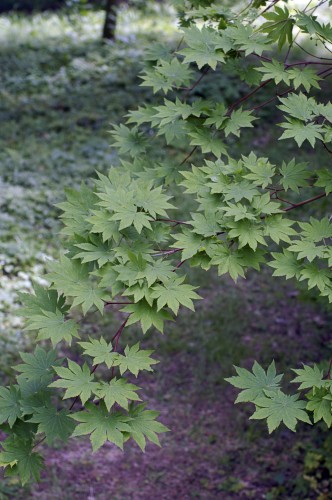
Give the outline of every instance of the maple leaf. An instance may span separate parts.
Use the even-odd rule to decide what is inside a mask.
[[[7,421],[11,429],[18,418],[21,417],[20,396],[20,392],[17,387],[11,387],[7,388],[3,387],[0,387],[0,425]]]
[[[155,420],[159,416],[159,412],[149,410],[145,410],[145,403],[134,406],[131,406],[128,415],[131,418],[127,421],[130,428],[130,437],[132,437],[141,449],[143,452],[145,449],[147,439],[157,445],[160,446],[158,435],[160,433],[168,432],[170,430],[165,425]]]
[[[54,367],[55,371],[60,378],[49,385],[49,387],[62,388],[66,389],[63,399],[79,396],[83,405],[85,404],[98,385],[94,380],[94,376],[86,363],[82,367],[68,358],[68,368],[62,367]]]
[[[257,398],[259,398],[265,395],[264,390],[277,391],[279,387],[283,374],[276,375],[275,363],[273,361],[266,371],[255,361],[251,372],[246,369],[234,366],[238,376],[235,376],[224,379],[237,388],[242,389],[234,403],[245,402],[252,402],[256,403]]]
[[[309,424],[311,424],[308,414],[305,412],[306,404],[304,401],[298,399],[300,395],[286,395],[280,390],[276,392],[265,391],[265,396],[260,397],[255,400],[256,410],[250,419],[267,419],[267,422],[269,433],[273,432],[282,422],[291,430],[295,431],[296,424],[299,420]]]
[[[299,389],[300,390],[311,388],[320,388],[324,386],[325,382],[323,379],[323,371],[320,370],[316,364],[312,367],[303,364],[303,369],[292,369],[298,376],[290,382],[300,384]]]
[[[93,357],[93,365],[105,363],[109,369],[113,365],[118,358],[119,354],[113,351],[113,347],[110,341],[108,344],[102,336],[100,339],[96,339],[89,337],[89,342],[77,342],[84,350],[84,355],[87,355]]]
[[[44,311],[42,315],[35,315],[27,322],[26,330],[38,330],[37,340],[50,339],[54,347],[57,344],[62,340],[67,341],[70,345],[73,337],[79,338],[78,327],[74,320],[66,320],[63,314],[58,310],[54,311],[56,312]]]
[[[328,427],[331,427],[332,423],[332,395],[328,393],[323,389],[319,389],[314,392],[309,392],[306,396],[309,400],[307,404],[306,409],[314,412],[313,415],[315,423],[321,420],[325,422]]]
[[[40,479],[40,473],[43,463],[43,459],[38,453],[32,452],[33,447],[31,441],[22,439],[15,436],[11,436],[1,443],[3,451],[0,452],[0,466],[6,467],[10,467],[9,471],[11,475],[16,472],[19,476],[23,485],[29,482],[31,478],[37,481]]]
[[[137,377],[139,371],[145,370],[149,371],[153,371],[151,366],[160,362],[150,357],[150,355],[155,351],[151,350],[141,350],[139,342],[131,347],[127,345],[124,351],[124,355],[119,354],[114,364],[119,367],[121,375],[122,375],[128,370]]]
[[[69,417],[69,412],[65,409],[58,411],[56,407],[52,406],[48,406],[46,407],[34,408],[33,415],[27,422],[38,424],[38,433],[45,433],[47,443],[52,444],[56,439],[60,439],[66,442],[74,429],[75,425]]]
[[[109,383],[101,382],[98,387],[93,391],[98,398],[102,398],[104,401],[107,408],[109,412],[111,408],[116,402],[120,406],[126,410],[128,410],[128,400],[139,401],[140,399],[135,391],[139,390],[140,388],[133,384],[127,383],[124,379],[120,378],[120,379],[113,378]]]
[[[124,307],[121,311],[130,313],[130,315],[127,324],[128,326],[137,322],[140,322],[144,334],[150,327],[155,326],[163,334],[164,320],[172,320],[171,316],[168,312],[163,310],[159,310],[153,305],[151,306],[146,300],[142,300],[136,304],[131,304]]]
[[[121,449],[123,449],[124,437],[124,432],[130,432],[131,430],[128,424],[130,418],[118,412],[111,415],[107,410],[106,405],[102,402],[98,407],[90,403],[86,404],[87,411],[82,411],[71,415],[71,418],[79,422],[72,435],[74,437],[90,434],[90,439],[94,453],[107,441],[113,443]]]
[[[24,363],[19,364],[14,367],[16,371],[20,372],[19,378],[23,378],[29,381],[35,381],[33,380],[41,381],[47,384],[52,380],[54,373],[54,368],[62,363],[62,359],[57,359],[57,354],[55,350],[46,351],[38,346],[33,353],[19,353]]]
[[[193,299],[197,300],[201,298],[194,290],[198,287],[183,283],[185,277],[172,278],[162,284],[158,284],[152,287],[153,291],[151,295],[152,298],[157,299],[157,306],[158,310],[162,309],[164,306],[168,306],[177,316],[179,306],[182,305],[194,311]]]
[[[244,111],[240,108],[232,112],[224,128],[226,138],[229,134],[233,134],[238,137],[240,136],[240,128],[253,128],[252,122],[257,118],[251,115],[251,111]]]

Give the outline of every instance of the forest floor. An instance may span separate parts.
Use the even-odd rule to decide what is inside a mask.
[[[14,478],[0,479],[0,499],[128,500],[181,499],[311,499],[328,500],[332,486],[332,459],[325,449],[329,446],[323,425],[313,432],[306,424],[300,425],[297,434],[283,428],[270,437],[264,423],[249,420],[250,406],[234,405],[236,391],[223,380],[233,374],[233,364],[250,368],[256,358],[265,368],[274,358],[278,371],[285,371],[286,388],[290,375],[289,366],[299,367],[302,362],[317,362],[327,358],[326,349],[332,347],[328,335],[330,319],[324,305],[281,280],[271,280],[269,273],[253,274],[236,285],[227,279],[192,269],[192,281],[198,284],[204,300],[199,302],[196,313],[181,312],[176,323],[167,325],[163,336],[153,331],[143,338],[133,325],[121,340],[125,346],[126,336],[142,340],[142,347],[156,349],[155,357],[160,361],[154,372],[138,379],[144,388],[143,394],[150,407],[160,411],[160,419],[171,431],[161,437],[162,448],[149,444],[144,455],[135,444],[126,443],[124,453],[109,444],[93,455],[88,439],[72,439],[65,447],[39,448],[47,460],[40,484],[21,488]],[[31,281],[41,276],[45,267],[45,256],[57,256],[59,243],[58,211],[53,205],[62,199],[64,187],[76,187],[97,169],[104,172],[118,159],[109,147],[109,122],[119,122],[128,109],[147,99],[154,99],[137,78],[144,47],[156,39],[165,43],[174,36],[174,17],[165,10],[143,15],[130,11],[120,18],[119,39],[116,44],[103,45],[99,39],[102,16],[97,13],[83,17],[51,15],[28,18],[6,17],[0,18],[2,48],[0,62],[3,73],[0,85],[0,119],[2,124],[0,142],[0,263],[2,267],[0,298],[0,377],[6,383],[14,372],[6,367],[17,362],[17,351],[31,347],[19,316],[16,292],[31,289]],[[121,321],[121,313],[112,310],[101,324],[91,315],[84,326],[83,335],[100,332],[107,340]],[[221,93],[225,99],[236,99],[230,77],[223,74],[218,76],[218,88],[208,79],[199,90],[205,94]],[[263,150],[270,141],[266,133],[259,137],[248,135],[241,148],[244,152],[252,145]],[[277,157],[281,152],[268,146],[270,155]]]

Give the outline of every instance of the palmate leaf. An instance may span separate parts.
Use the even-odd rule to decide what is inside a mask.
[[[124,355],[119,354],[114,364],[119,367],[121,375],[122,375],[128,370],[137,377],[139,371],[145,370],[149,371],[153,371],[151,366],[160,362],[150,357],[150,355],[155,351],[151,350],[141,350],[139,342],[131,347],[127,345],[124,351]]]
[[[321,79],[312,68],[306,67],[301,69],[297,67],[294,67],[289,70],[289,76],[293,81],[293,85],[295,89],[300,88],[298,87],[303,86],[308,93],[312,87],[320,89],[318,82]]]
[[[223,154],[227,154],[227,150],[225,144],[218,138],[214,137],[209,129],[198,128],[188,134],[192,138],[190,144],[195,146],[199,146],[203,153],[212,153],[218,158]]]
[[[295,431],[296,424],[299,420],[309,424],[311,424],[309,417],[305,410],[306,406],[305,401],[299,399],[299,394],[287,395],[279,390],[277,391],[264,391],[265,395],[255,399],[256,410],[250,419],[267,419],[267,422],[269,433],[273,432],[282,422],[291,430]]]
[[[62,364],[63,360],[61,359],[57,359],[57,354],[55,350],[47,351],[39,347],[37,347],[34,353],[19,353],[24,363],[15,366],[14,369],[20,373],[19,378],[23,378],[29,381],[39,381],[48,384],[52,379],[54,375],[54,368]]]
[[[290,45],[293,39],[293,35],[294,19],[290,15],[288,9],[284,6],[284,10],[276,5],[273,12],[268,12],[262,15],[267,20],[260,28],[260,30],[268,34],[270,39],[277,42],[279,51],[287,41]]]
[[[216,31],[208,27],[204,26],[200,29],[194,25],[189,28],[183,30],[184,34],[184,40],[188,47],[178,52],[185,56],[185,63],[195,62],[200,70],[205,65],[209,65],[212,69],[216,69],[217,63],[226,61],[224,52],[220,49],[223,45],[223,40]]]
[[[89,267],[78,262],[71,260],[63,254],[60,258],[59,262],[50,263],[49,267],[51,271],[47,276],[49,280],[53,283],[55,288],[63,292],[65,296],[74,297],[73,306],[81,305],[83,313],[84,315],[91,307],[96,306],[102,315],[103,314],[104,306],[104,302],[108,297],[106,293],[96,285],[89,276]]]
[[[311,388],[318,388],[322,388],[326,383],[323,376],[323,371],[319,369],[317,365],[315,365],[312,367],[303,364],[303,369],[293,369],[297,376],[290,382],[300,384],[299,389],[300,390]]]
[[[177,316],[179,306],[182,305],[194,311],[193,301],[202,298],[194,291],[197,287],[183,283],[185,277],[174,277],[166,281],[162,284],[157,284],[152,287],[153,291],[151,295],[152,298],[157,299],[157,309],[159,310],[166,306],[169,307]]]
[[[84,405],[98,386],[98,383],[94,381],[94,376],[86,363],[82,367],[71,360],[68,360],[68,368],[62,367],[54,367],[55,371],[60,378],[49,385],[49,387],[62,388],[66,389],[63,399],[79,396],[83,405]]]
[[[0,387],[0,425],[7,421],[11,429],[18,418],[21,417],[22,413],[20,403],[20,392],[18,388],[14,386],[8,388]]]
[[[266,36],[260,33],[254,31],[250,25],[238,24],[237,26],[231,27],[227,27],[224,31],[224,35],[232,39],[235,46],[240,50],[244,50],[246,56],[253,53],[260,55],[268,48],[269,42]]]
[[[305,395],[309,400],[307,404],[306,409],[313,412],[313,417],[315,423],[321,420],[325,422],[328,427],[331,427],[332,423],[332,395],[325,389],[319,389],[314,392],[312,391]]]
[[[263,73],[262,82],[266,81],[270,79],[274,80],[277,85],[282,81],[288,85],[290,84],[290,72],[285,69],[285,65],[281,63],[275,59],[272,59],[272,62],[268,62],[262,61],[262,66],[255,68],[256,71]]]
[[[307,180],[310,176],[307,163],[302,163],[296,164],[294,157],[290,162],[286,163],[285,161],[282,162],[282,166],[280,169],[281,178],[280,182],[285,191],[289,190],[299,193],[299,188],[307,185]]]
[[[301,147],[304,141],[308,141],[313,148],[315,146],[316,140],[323,140],[323,127],[318,124],[311,123],[306,124],[299,120],[288,118],[286,119],[289,121],[278,124],[285,130],[279,140],[294,138],[298,146]]]
[[[54,347],[61,341],[64,340],[70,345],[73,337],[79,338],[78,329],[78,324],[76,324],[74,320],[66,320],[63,314],[58,309],[55,312],[43,311],[43,315],[34,316],[27,322],[26,330],[38,330],[37,341],[48,339],[50,339]]]
[[[73,437],[85,435],[89,434],[92,447],[94,452],[98,450],[106,441],[113,443],[121,449],[123,449],[124,437],[124,432],[131,432],[131,428],[128,424],[130,417],[128,417],[119,412],[110,415],[105,405],[102,401],[98,407],[90,403],[86,404],[87,411],[82,411],[71,415],[71,418],[79,422],[72,435]]]
[[[155,420],[159,416],[159,412],[149,410],[145,410],[146,405],[144,403],[135,406],[131,405],[128,415],[131,418],[127,421],[130,428],[130,435],[126,435],[126,439],[133,438],[143,452],[146,446],[146,439],[147,439],[160,447],[160,444],[158,434],[170,431],[165,425]]]
[[[116,402],[120,406],[126,410],[128,410],[128,400],[136,401],[140,401],[139,397],[136,393],[140,388],[133,384],[129,383],[125,380],[121,378],[119,379],[113,378],[109,383],[101,382],[94,392],[97,397],[103,399],[103,400],[109,412],[111,408]]]
[[[11,436],[1,443],[2,449],[0,453],[0,466],[5,467],[8,475],[18,474],[23,485],[27,483],[32,479],[36,481],[40,480],[40,474],[43,464],[43,458],[37,453],[33,452],[33,446],[31,440],[26,440],[13,436]]]
[[[230,222],[229,225],[230,231],[229,229],[228,236],[231,238],[236,238],[239,243],[239,249],[247,245],[254,250],[256,250],[259,243],[266,246],[266,242],[264,237],[263,228],[256,223],[248,220],[241,220],[236,222]]]
[[[299,94],[293,93],[288,96],[289,97],[283,98],[279,97],[279,101],[282,103],[278,108],[292,117],[306,122],[312,119],[319,114],[319,109],[316,102],[314,98],[310,97],[311,98],[306,97],[301,91]]]
[[[271,254],[274,259],[273,261],[267,262],[269,266],[275,269],[272,276],[285,276],[287,280],[294,277],[299,279],[302,268],[302,265],[293,253],[287,250],[284,250],[283,253],[272,252]]]
[[[35,408],[32,416],[28,422],[38,424],[38,429],[37,433],[45,433],[46,441],[50,446],[55,440],[59,439],[65,441],[69,438],[75,428],[75,424],[69,417],[69,412],[65,409],[58,411],[56,407],[52,406],[47,406],[43,407],[39,407]]]
[[[332,225],[330,220],[328,217],[324,217],[320,220],[310,216],[310,222],[299,222],[302,231],[301,235],[304,239],[315,242],[319,242],[323,240],[329,240],[332,236]]]
[[[183,232],[175,235],[170,235],[175,239],[175,243],[170,246],[175,249],[179,248],[182,249],[181,258],[182,260],[186,260],[193,256],[203,248],[204,248],[204,238],[201,236],[188,229],[184,229]]]
[[[225,246],[220,245],[212,256],[211,265],[218,265],[218,275],[223,275],[229,273],[233,280],[236,281],[240,277],[245,277],[244,266],[244,261],[242,253],[238,250],[232,251],[232,249]]]
[[[241,107],[231,113],[231,114],[225,125],[224,130],[226,137],[230,134],[233,134],[238,137],[240,136],[240,128],[253,128],[252,122],[258,118],[252,116],[251,111],[243,111]]]
[[[110,341],[108,344],[102,336],[100,339],[96,339],[89,337],[89,342],[77,342],[84,350],[84,355],[87,355],[93,357],[93,365],[104,363],[109,368],[113,365],[118,358],[120,354],[113,352],[113,347]]]
[[[25,317],[30,318],[36,315],[44,314],[44,311],[55,312],[58,310],[65,314],[69,308],[65,303],[65,298],[63,295],[59,296],[57,291],[48,289],[43,287],[37,283],[34,283],[33,286],[34,294],[24,293],[18,293],[20,299],[24,307],[20,309],[20,314]]]
[[[252,402],[256,403],[257,398],[265,396],[264,390],[267,390],[277,392],[280,386],[280,382],[283,375],[276,375],[275,362],[272,362],[265,373],[264,369],[255,361],[251,372],[243,368],[234,366],[238,375],[224,379],[237,388],[242,389],[234,403],[245,402]]]
[[[127,323],[128,326],[137,322],[140,322],[142,329],[144,334],[149,328],[153,326],[163,334],[164,322],[167,320],[172,320],[172,316],[170,315],[168,311],[162,310],[158,310],[156,306],[152,305],[152,307],[146,300],[142,300],[135,304],[131,304],[124,307],[121,311],[130,313]]]

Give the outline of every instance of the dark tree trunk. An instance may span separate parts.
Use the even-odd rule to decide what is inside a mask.
[[[121,0],[106,0],[106,11],[102,37],[105,39],[113,40],[115,38],[115,34],[117,19],[117,10]]]

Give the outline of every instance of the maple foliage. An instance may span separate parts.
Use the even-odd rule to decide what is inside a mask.
[[[332,25],[320,23],[314,12],[277,6],[277,2],[253,1],[242,10],[225,8],[222,2],[175,0],[182,25],[177,48],[149,50],[146,69],[141,73],[142,84],[161,96],[158,106],[150,103],[129,112],[127,121],[112,127],[113,147],[118,151],[121,164],[93,181],[93,188],[83,184],[80,190],[67,189],[67,200],[61,204],[65,248],[58,261],[49,263],[48,287],[35,286],[34,294],[21,294],[27,330],[36,332],[36,342],[42,341],[33,354],[21,353],[22,361],[16,368],[19,374],[14,385],[0,388],[0,423],[6,426],[7,438],[2,444],[0,463],[9,474],[18,474],[23,482],[38,478],[43,458],[34,450],[40,442],[89,435],[94,452],[108,440],[121,449],[130,438],[144,451],[147,439],[159,446],[158,435],[168,430],[157,418],[158,412],[147,409],[138,394],[139,387],[127,380],[129,373],[137,377],[141,371],[152,371],[157,361],[136,342],[123,348],[120,336],[128,325],[138,324],[144,333],[153,327],[163,333],[165,321],[173,320],[183,306],[193,311],[200,296],[183,269],[183,262],[206,270],[213,269],[221,276],[228,273],[233,280],[244,278],[249,269],[259,270],[266,265],[273,270],[273,275],[301,281],[332,303],[332,226],[329,216],[307,217],[298,209],[327,198],[332,191],[332,177],[327,165],[332,149],[332,103],[321,100],[316,91],[332,73],[332,60],[329,48],[332,43]],[[299,390],[293,394],[284,393],[273,362],[266,371],[255,361],[252,371],[237,367],[237,375],[226,379],[240,391],[236,403],[252,403],[255,409],[251,419],[265,419],[270,433],[282,423],[294,431],[298,422],[332,424],[332,398],[331,367],[325,376],[318,366],[294,369]],[[314,170],[309,164],[293,158],[274,163],[252,151],[247,155],[230,156],[229,139],[241,136],[248,128],[259,127],[259,109],[270,104],[283,119],[276,125],[281,147],[287,140],[300,147],[307,142],[311,148],[325,147],[327,161]],[[193,97],[191,93],[207,74],[226,64],[234,64],[240,81],[249,62],[253,67],[247,77],[248,93],[230,104],[221,97],[215,102]],[[92,311],[103,314],[114,305],[120,305],[124,320],[110,342],[103,337],[82,339],[78,318]],[[289,62],[297,33],[314,46],[319,45],[326,56],[310,58],[306,52],[303,61]],[[181,187],[183,198],[195,202],[196,209],[185,220],[177,219],[181,201],[172,199],[174,185]],[[85,360],[60,359],[55,349],[60,342],[75,343]],[[164,150],[159,164],[151,164],[149,154],[155,137],[164,139]],[[271,98],[258,106],[250,106],[250,98],[264,87],[271,89]],[[180,165],[170,152],[184,150],[184,158]],[[96,372],[101,364],[107,375],[104,381]]]

